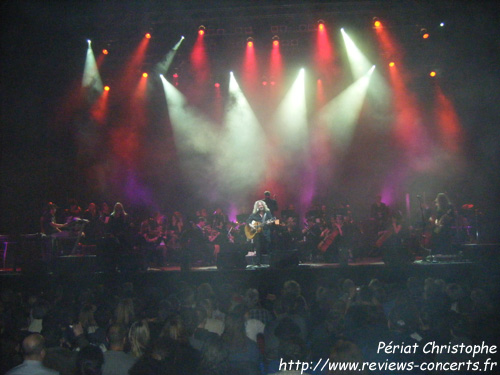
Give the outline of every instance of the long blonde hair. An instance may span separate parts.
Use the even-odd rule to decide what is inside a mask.
[[[124,299],[120,300],[115,310],[115,323],[124,325],[128,327],[135,317],[135,312],[133,299],[129,298]]]
[[[268,212],[269,210],[269,209],[265,201],[261,200],[257,200],[254,204],[253,212],[251,213],[255,214],[259,212],[258,208],[259,204],[263,204],[265,212]]]
[[[144,319],[139,321],[134,322],[130,328],[128,336],[131,347],[132,354],[137,358],[141,357],[144,353],[146,349],[149,344],[150,338],[150,333],[149,326],[147,320]]]

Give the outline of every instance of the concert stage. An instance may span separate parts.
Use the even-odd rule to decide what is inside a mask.
[[[307,293],[314,293],[314,288],[321,283],[337,281],[348,277],[358,285],[367,284],[371,279],[376,278],[386,283],[404,283],[409,277],[424,278],[430,277],[441,278],[449,282],[459,282],[466,280],[473,283],[500,281],[500,244],[462,245],[460,254],[421,259],[409,262],[384,263],[381,257],[364,258],[348,264],[276,262],[272,265],[238,267],[229,264],[183,268],[178,264],[155,268],[141,268],[137,258],[133,256],[122,257],[114,269],[105,269],[101,258],[95,255],[79,255],[63,256],[56,259],[50,267],[42,262],[25,263],[23,267],[0,269],[1,288],[31,285],[34,289],[55,283],[86,285],[92,285],[98,283],[107,285],[125,282],[131,282],[142,287],[155,286],[170,286],[182,281],[197,285],[206,281],[216,286],[227,283],[237,286],[251,285],[266,289],[280,287],[285,280],[293,279],[299,282]]]

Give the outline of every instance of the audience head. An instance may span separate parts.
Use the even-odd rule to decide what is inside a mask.
[[[24,358],[28,360],[42,361],[45,356],[45,340],[43,336],[39,334],[31,334],[24,339],[22,343],[22,347]]]
[[[127,337],[127,329],[123,325],[117,324],[113,324],[115,325],[110,326],[107,333],[107,336],[111,351],[112,350],[122,350],[125,346],[126,341]]]
[[[136,357],[142,356],[149,344],[150,338],[150,332],[148,322],[145,320],[141,320],[133,323],[130,328],[128,336],[132,354]]]
[[[104,357],[102,352],[100,348],[92,345],[87,345],[89,346],[84,347],[78,352],[76,360],[77,374],[80,375],[102,375],[102,367],[104,363]]]
[[[126,298],[121,300],[120,300],[115,310],[115,322],[118,324],[122,324],[126,326],[129,326],[135,317],[134,303],[132,298]]]
[[[349,341],[345,340],[338,340],[335,344],[331,352],[330,359],[330,363],[363,363],[363,357],[361,352],[359,348],[353,343]],[[357,375],[361,374],[362,375],[366,372],[344,370],[342,371],[339,370],[329,371],[329,374]]]

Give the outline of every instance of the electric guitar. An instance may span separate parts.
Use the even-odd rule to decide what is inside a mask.
[[[273,218],[264,222],[252,221],[252,223],[248,224],[245,225],[245,234],[248,240],[252,239],[259,233],[263,230],[264,226],[274,223],[275,224],[279,224],[279,220],[275,219],[277,218]]]
[[[453,209],[449,209],[447,212],[438,219],[435,220],[435,225],[434,232],[435,234],[439,234],[442,230],[444,226],[451,222],[453,218],[452,215]]]

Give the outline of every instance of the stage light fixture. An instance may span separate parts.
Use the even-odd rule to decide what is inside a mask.
[[[108,55],[109,51],[107,49],[103,49],[102,52],[104,55]]]
[[[142,77],[147,78],[148,77],[148,73],[144,72],[142,75]]]
[[[146,33],[145,36],[145,38],[150,39],[151,38],[151,34],[150,33]]]
[[[325,27],[325,23],[324,20],[320,19],[317,22],[318,26],[318,30],[320,31],[324,31]]]
[[[432,71],[429,73],[430,77],[436,77],[437,73],[434,71]]]
[[[111,90],[110,89],[110,87],[108,86],[104,86],[104,90],[107,91]]]
[[[373,25],[375,28],[379,28],[382,27],[382,23],[381,22],[377,17],[373,17]]]
[[[445,25],[444,21],[443,23],[442,21],[439,26],[442,27],[446,26]]]
[[[176,79],[178,78],[178,73],[175,73],[171,76]]]
[[[246,39],[247,43],[247,47],[253,47],[254,43],[254,41],[252,37],[249,37]]]
[[[198,34],[199,36],[203,36],[205,34],[205,30],[206,30],[205,26],[201,25],[200,25],[198,29]]]
[[[430,35],[427,30],[428,29],[422,28],[420,31],[420,33],[423,39],[427,39],[431,36]]]
[[[279,36],[275,35],[272,38],[272,42],[273,46],[278,47],[279,45]]]
[[[392,67],[396,66],[395,65],[395,62],[391,61],[390,63],[389,61],[389,66]]]
[[[217,81],[214,85],[215,88],[220,88],[220,85]]]

